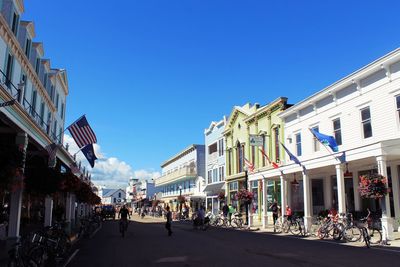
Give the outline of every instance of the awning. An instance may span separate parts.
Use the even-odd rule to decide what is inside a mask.
[[[220,183],[215,183],[209,184],[204,188],[203,192],[211,194],[218,194],[223,188],[225,184],[225,182],[218,182]]]

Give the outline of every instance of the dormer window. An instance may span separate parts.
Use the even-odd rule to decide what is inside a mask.
[[[36,74],[39,75],[40,65],[40,58],[38,58],[36,59],[35,70]]]
[[[17,35],[19,20],[19,15],[16,13],[13,14],[12,26],[11,28],[13,33],[16,35]]]
[[[32,42],[31,39],[27,38],[25,46],[25,54],[29,60],[30,55],[31,47]]]

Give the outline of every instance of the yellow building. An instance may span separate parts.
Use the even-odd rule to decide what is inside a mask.
[[[241,107],[235,106],[226,125],[225,130],[223,134],[225,139],[227,152],[226,155],[226,170],[227,196],[228,202],[242,212],[245,212],[245,207],[238,202],[236,195],[239,190],[246,188],[246,181],[248,190],[253,192],[254,196],[254,200],[250,207],[250,221],[259,222],[267,215],[264,210],[268,204],[267,200],[264,204],[264,198],[270,201],[276,198],[279,202],[280,198],[279,181],[269,180],[264,180],[262,176],[257,174],[258,172],[273,168],[267,158],[262,155],[261,148],[268,155],[269,159],[279,164],[284,154],[280,145],[283,140],[283,127],[282,122],[276,115],[288,107],[287,98],[282,97],[262,107],[258,104],[253,105],[247,104]],[[254,165],[254,172],[249,172],[246,178],[244,158],[245,158]]]

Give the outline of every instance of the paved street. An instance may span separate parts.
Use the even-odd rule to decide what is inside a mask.
[[[68,266],[219,266],[316,266],[396,266],[400,259],[400,252],[392,251],[351,247],[323,241],[309,241],[296,238],[279,236],[271,234],[239,231],[213,228],[207,231],[193,230],[189,224],[174,223],[172,236],[168,237],[163,224],[146,218],[141,222],[131,222],[126,237],[122,238],[118,232],[118,222],[105,222],[101,230],[91,239],[83,240],[76,248],[78,252]]]

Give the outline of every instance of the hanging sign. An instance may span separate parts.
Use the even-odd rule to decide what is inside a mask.
[[[250,135],[250,139],[249,142],[251,146],[258,146],[262,147],[263,145],[263,140],[262,136],[254,135]]]

